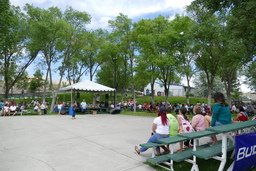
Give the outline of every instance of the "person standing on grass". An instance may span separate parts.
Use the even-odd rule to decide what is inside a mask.
[[[214,94],[214,98],[215,104],[213,105],[212,118],[210,126],[215,127],[213,126],[218,126],[222,125],[231,124],[232,123],[232,119],[231,112],[228,106],[225,102],[225,98],[223,94],[219,92],[218,92]],[[218,139],[217,141],[216,135],[212,135],[212,139],[214,144],[218,144]]]
[[[57,109],[58,107],[58,115],[61,115],[61,111],[62,107],[63,107],[65,106],[61,103],[63,102],[58,102]]]
[[[83,99],[82,103],[81,101],[81,105],[82,109],[81,112],[84,113],[86,112],[86,108],[87,104],[85,101],[85,99]]]
[[[151,142],[154,143],[158,143],[157,139],[165,138],[169,137],[169,124],[170,124],[168,119],[166,115],[166,109],[163,107],[161,107],[157,117],[154,119],[152,127],[153,134],[152,135],[149,139],[147,143]],[[142,152],[146,151],[149,148],[145,148],[143,147],[139,148],[136,146],[135,145],[135,150],[139,155]],[[161,155],[160,151],[160,147],[159,146],[157,147],[156,148],[156,154],[157,156]],[[165,146],[161,146],[165,151],[164,152],[164,153],[168,153],[169,151]]]

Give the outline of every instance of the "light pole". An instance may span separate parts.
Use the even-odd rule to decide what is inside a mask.
[[[116,84],[116,62],[117,58],[112,58],[112,59],[114,62],[114,89],[115,87],[114,96],[114,109],[116,106],[116,93],[117,89]]]

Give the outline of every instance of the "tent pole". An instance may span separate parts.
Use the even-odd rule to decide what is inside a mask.
[[[73,89],[71,87],[71,105],[73,101]]]

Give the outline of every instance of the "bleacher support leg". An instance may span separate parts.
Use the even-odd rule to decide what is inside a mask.
[[[221,163],[219,167],[218,171],[223,171],[226,163],[227,151],[227,133],[221,133],[223,134],[222,137],[222,150]]]

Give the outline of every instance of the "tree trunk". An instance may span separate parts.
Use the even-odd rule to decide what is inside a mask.
[[[186,93],[186,103],[189,104],[190,104],[189,93],[190,95],[190,89],[192,89],[188,86]]]
[[[166,86],[164,92],[165,90],[165,106],[166,108],[168,104],[169,90],[169,85],[167,89]]]
[[[151,82],[151,98],[150,102],[153,104],[155,104],[154,98],[155,94],[154,86],[154,82]]]
[[[44,84],[43,97],[42,101],[43,100],[44,103],[45,101],[46,88],[48,77],[48,71],[47,69],[46,78]]]
[[[227,97],[227,103],[230,109],[232,105],[231,102],[232,104],[231,93],[232,80],[231,77],[229,81],[228,79],[226,91]]]
[[[211,104],[212,95],[211,97],[212,91],[212,84],[211,86],[208,82],[208,99],[207,103],[209,107],[213,106]]]
[[[189,97],[191,89],[190,84],[190,80],[187,75],[187,84],[188,88],[187,86],[186,96],[186,100],[187,104],[191,104],[190,103]]]
[[[58,91],[55,93],[52,89],[52,101],[50,109],[51,114],[53,111],[54,113],[54,107],[56,100],[56,96],[57,98]]]
[[[56,98],[59,92],[60,86],[61,86],[62,78],[64,74],[64,72],[60,72],[62,73],[60,76],[60,78],[57,90],[56,89],[56,93],[53,89],[52,92],[52,101],[50,109],[50,112],[53,112],[54,110],[54,106],[56,102]]]

